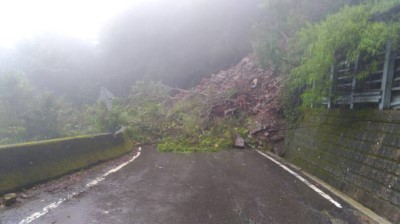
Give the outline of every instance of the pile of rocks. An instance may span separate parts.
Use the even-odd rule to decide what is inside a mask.
[[[280,155],[284,155],[283,146],[284,134],[283,130],[284,122],[281,113],[281,107],[278,100],[281,82],[281,78],[271,70],[267,69],[261,69],[257,63],[254,55],[249,55],[236,65],[231,68],[205,78],[195,87],[189,91],[182,91],[175,96],[175,98],[181,99],[190,94],[200,94],[208,97],[210,108],[210,117],[226,117],[239,112],[247,117],[249,121],[246,125],[246,127],[256,143],[256,147],[261,147],[268,148]]]

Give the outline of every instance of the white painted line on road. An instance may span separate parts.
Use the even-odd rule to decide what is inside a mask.
[[[326,199],[335,205],[336,207],[341,208],[342,208],[341,204],[334,200],[334,199],[324,192],[308,181],[302,177],[298,174],[293,171],[286,166],[281,163],[273,158],[258,150],[256,150],[258,153],[267,158],[273,162],[278,165],[291,174],[304,183],[319,194]]]
[[[45,215],[52,210],[56,208],[62,204],[64,202],[71,199],[80,194],[86,191],[92,187],[96,185],[102,181],[109,175],[118,171],[127,165],[132,162],[140,156],[142,148],[140,147],[139,146],[137,154],[134,156],[128,161],[110,170],[102,175],[98,177],[86,184],[84,188],[79,191],[71,193],[64,198],[59,199],[57,202],[52,203],[45,207],[40,211],[34,213],[28,217],[27,217],[19,222],[19,224],[28,224]]]

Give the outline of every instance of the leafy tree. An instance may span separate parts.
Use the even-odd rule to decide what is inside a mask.
[[[11,73],[0,76],[0,144],[7,144],[37,140],[41,140],[86,133],[98,133],[98,130],[91,129],[89,123],[84,121],[82,112],[73,107],[64,99],[56,96],[53,92],[47,91],[40,91],[36,88],[21,74],[16,74]]]
[[[25,130],[25,138],[31,140],[40,139],[40,140],[57,138],[62,136],[59,121],[59,116],[60,106],[56,98],[53,93],[49,92],[43,92],[35,98],[33,105],[30,106],[33,108],[28,108],[28,110],[23,117],[24,124]]]
[[[119,116],[120,120],[124,121],[120,123],[127,125],[129,128],[130,133],[133,139],[142,142],[149,142],[153,143],[164,137],[167,133],[172,125],[168,120],[168,105],[170,98],[170,88],[158,82],[141,82],[139,81],[134,84],[128,97],[125,101],[119,101],[119,103],[125,103],[124,111]],[[121,107],[117,107],[118,111]]]
[[[308,25],[300,31],[293,42],[291,47],[299,52],[300,57],[298,61],[299,65],[292,70],[287,84],[293,89],[306,88],[302,94],[302,100],[304,105],[309,105],[321,102],[321,96],[327,96],[329,88],[331,84],[329,80],[329,72],[336,59],[340,58],[350,63],[354,63],[360,55],[366,54],[374,56],[383,50],[387,41],[391,40],[395,41],[399,40],[400,24],[398,21],[378,22],[371,21],[371,17],[377,13],[385,11],[394,6],[400,4],[400,0],[386,0],[382,1],[368,1],[362,4],[354,6],[346,6],[339,12],[329,16],[323,21],[314,25]],[[312,88],[314,82],[319,84]]]
[[[59,96],[63,95],[78,106],[95,102],[98,92],[100,79],[98,81],[97,57],[98,53],[94,46],[76,39],[52,34],[40,36],[33,39],[24,41],[19,43],[13,53],[8,55],[10,61],[13,61],[10,66],[5,66],[5,68],[22,72],[34,85],[41,89],[47,89]]]
[[[286,72],[296,65],[297,65],[297,61],[293,57],[293,53],[289,47],[289,43],[295,36],[300,29],[310,23],[314,23],[323,20],[328,15],[337,11],[346,4],[356,4],[362,1],[360,0],[338,0],[334,1],[328,0],[264,0],[262,6],[265,12],[265,19],[256,26],[256,34],[255,48],[259,61],[264,67],[271,66],[282,72]]]
[[[25,129],[22,118],[26,111],[32,104],[31,98],[34,92],[33,88],[30,84],[22,75],[16,74],[7,74],[0,77],[0,134],[1,142],[5,143],[12,142],[12,139],[16,139],[16,141],[22,141],[25,137]]]

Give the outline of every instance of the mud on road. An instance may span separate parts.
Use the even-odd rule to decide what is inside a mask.
[[[50,191],[41,191],[24,202],[5,209],[0,209],[0,224],[17,223],[34,214],[50,204],[65,198],[73,192],[80,192],[61,203],[55,208],[48,211],[44,215],[34,220],[30,223],[72,223],[76,224],[93,223],[172,223],[225,223],[229,224],[240,223],[370,223],[367,219],[354,210],[344,202],[334,197],[344,208],[339,208],[318,194],[306,185],[278,166],[252,150],[226,150],[215,153],[194,153],[188,154],[160,153],[151,147],[144,147],[139,157],[116,172],[109,175],[96,185],[86,188],[87,182],[96,177],[102,175],[104,171],[117,166],[114,162],[93,171],[67,187],[63,187]],[[126,159],[119,159],[120,163],[126,162]],[[136,155],[137,150],[130,155]]]

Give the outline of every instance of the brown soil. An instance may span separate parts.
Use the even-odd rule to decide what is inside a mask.
[[[246,123],[246,127],[256,141],[256,147],[260,147],[268,149],[280,155],[284,155],[283,145],[284,135],[283,129],[284,125],[284,121],[281,112],[281,106],[278,99],[280,88],[281,79],[273,70],[263,69],[257,64],[256,59],[254,55],[249,55],[236,65],[231,68],[205,78],[195,87],[189,91],[183,91],[174,96],[178,99],[182,99],[189,94],[197,93],[198,94],[209,95],[210,90],[214,91],[212,97],[218,98],[212,106],[210,113],[210,117],[226,117],[239,112],[244,113],[250,122]],[[233,95],[225,94],[228,92],[233,92]]]

